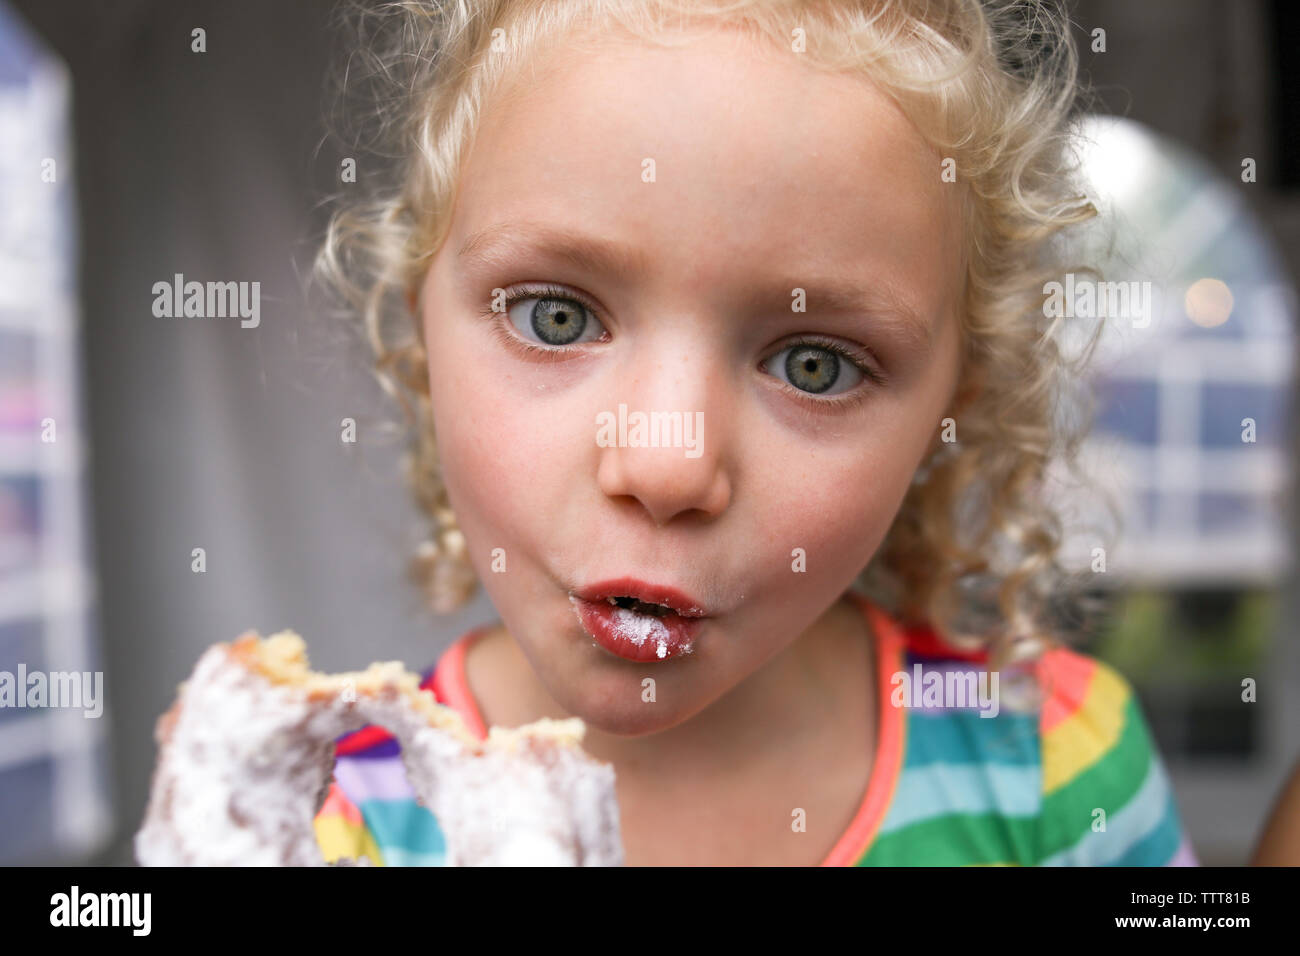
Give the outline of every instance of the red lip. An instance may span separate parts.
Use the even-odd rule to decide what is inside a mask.
[[[598,602],[610,597],[631,597],[647,603],[664,605],[683,618],[699,618],[708,616],[706,611],[698,601],[678,590],[669,586],[651,584],[629,577],[624,577],[600,582],[573,590],[572,595],[587,601]]]
[[[619,657],[640,663],[660,662],[689,653],[693,648],[695,638],[706,619],[683,617],[672,612],[660,617],[642,614],[609,604],[606,600],[590,601],[569,595],[582,627],[602,648]]]
[[[704,621],[704,609],[693,599],[671,587],[648,584],[632,578],[621,578],[602,582],[572,591],[569,595],[583,629],[603,648],[616,656],[641,663],[658,662],[689,653]],[[672,611],[661,615],[644,614],[608,603],[610,597],[630,597],[643,602],[663,605]]]

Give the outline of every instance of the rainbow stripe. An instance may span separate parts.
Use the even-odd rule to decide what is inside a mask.
[[[1195,855],[1183,832],[1172,791],[1131,687],[1112,668],[1090,657],[1058,647],[1035,661],[1034,676],[1043,699],[1032,712],[1005,710],[988,719],[971,709],[906,711],[907,755],[892,803],[876,840],[857,863],[863,866],[938,865],[1196,865]],[[908,649],[905,664],[937,661]]]

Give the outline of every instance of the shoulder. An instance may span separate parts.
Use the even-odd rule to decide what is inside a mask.
[[[1053,865],[1155,865],[1194,864],[1164,767],[1131,684],[1112,667],[1088,655],[1056,645],[1035,660],[989,673],[986,653],[952,647],[926,626],[894,626],[893,708],[906,714],[905,752],[897,787],[879,846],[923,828],[944,826],[942,846],[970,845],[966,854],[945,851],[951,862],[1010,862]],[[900,859],[918,857],[917,839],[897,840],[907,851]]]
[[[1032,665],[1041,697],[1038,720],[1043,760],[1043,789],[1045,796],[1066,790],[1089,777],[1097,794],[1097,785],[1104,784],[1112,789],[1130,787],[1147,776],[1155,750],[1137,699],[1129,682],[1110,666],[1094,657],[1058,646],[1047,651]]]
[[[1178,813],[1174,793],[1139,702],[1129,682],[1109,665],[1091,656],[1060,646],[1044,653],[1033,665],[1041,700],[1037,722],[1041,748],[1042,798],[1039,839],[1040,862],[1049,865],[1165,865],[1194,862]]]

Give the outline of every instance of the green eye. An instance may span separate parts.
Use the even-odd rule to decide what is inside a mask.
[[[580,337],[588,321],[585,307],[573,300],[553,298],[542,298],[533,300],[530,310],[530,323],[532,331],[547,345],[560,346],[571,344]]]
[[[866,376],[856,362],[846,353],[828,344],[806,342],[797,343],[778,352],[765,364],[770,366],[777,377],[803,392],[819,395],[836,395],[855,388]]]
[[[604,334],[604,329],[597,317],[595,311],[574,293],[559,287],[552,286],[528,287],[522,286],[506,294],[506,317],[524,344],[534,347],[545,347],[557,350],[576,343],[595,341]]]
[[[789,350],[785,363],[786,378],[795,386],[807,391],[815,393],[825,392],[835,384],[840,375],[840,359],[834,352],[817,347],[801,346]]]

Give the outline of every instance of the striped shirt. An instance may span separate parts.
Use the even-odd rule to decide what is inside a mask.
[[[850,591],[871,627],[877,666],[878,740],[871,777],[856,814],[821,864],[836,866],[966,865],[1196,865],[1164,767],[1130,685],[1104,662],[1064,648],[1054,648],[1029,664],[999,672],[996,686],[984,671],[985,655],[948,648],[929,628],[903,628],[876,604]],[[405,773],[397,741],[383,728],[368,726],[337,739],[334,778],[314,825],[325,860],[364,856],[382,866],[444,865],[445,841],[432,812],[418,804]],[[486,738],[486,728],[467,684],[464,665],[467,648],[487,627],[465,633],[423,676],[421,686],[461,713],[473,733]],[[983,673],[993,698],[954,697],[954,688],[976,686]]]

